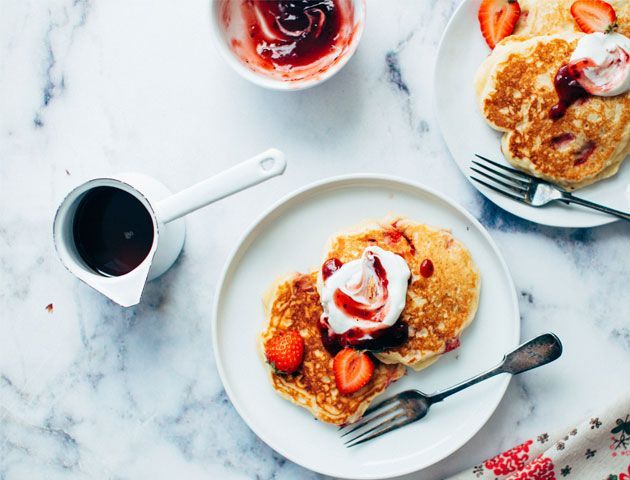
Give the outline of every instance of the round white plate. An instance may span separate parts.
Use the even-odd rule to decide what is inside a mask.
[[[615,217],[576,206],[555,204],[540,208],[530,207],[505,197],[470,180],[470,165],[475,153],[508,165],[500,150],[501,133],[494,130],[486,123],[478,108],[473,82],[477,68],[490,52],[480,32],[477,16],[480,0],[464,0],[454,14],[446,28],[439,47],[435,72],[435,102],[438,122],[449,149],[461,171],[482,194],[502,208],[518,216],[540,224],[562,227],[592,227],[616,221]],[[577,194],[587,199],[624,211],[630,208],[630,168],[626,162],[615,176],[579,190]]]
[[[496,408],[509,383],[508,376],[497,377],[462,392],[434,407],[425,419],[360,446],[350,449],[344,447],[336,427],[314,420],[309,412],[283,399],[272,389],[257,350],[257,338],[266,323],[261,298],[268,285],[279,276],[295,270],[305,272],[319,265],[326,239],[337,231],[366,219],[382,217],[390,213],[400,214],[431,225],[450,228],[455,236],[469,248],[480,270],[482,282],[479,310],[475,322],[463,333],[462,346],[423,372],[410,372],[386,391],[384,398],[412,387],[429,393],[457,383],[498,363],[504,354],[516,346],[519,338],[519,313],[514,287],[505,263],[488,233],[471,215],[444,197],[418,184],[391,177],[361,175],[338,177],[308,186],[278,202],[249,229],[226,264],[216,293],[212,322],[214,351],[218,370],[228,395],[238,412],[254,432],[271,447],[292,461],[317,472],[343,478],[382,478],[405,474],[429,466],[450,454],[470,439],[484,424]]]

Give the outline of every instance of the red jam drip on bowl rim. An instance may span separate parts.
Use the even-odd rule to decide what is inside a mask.
[[[282,1],[272,0],[265,1],[253,0],[244,0],[241,9],[249,36],[259,57],[268,61],[270,65],[297,67],[311,64],[332,52],[336,44],[345,19],[338,0],[286,0]]]

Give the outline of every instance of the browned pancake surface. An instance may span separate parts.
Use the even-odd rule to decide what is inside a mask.
[[[277,374],[270,369],[271,382],[276,391],[293,402],[310,410],[316,418],[326,422],[340,425],[356,421],[363,413],[373,398],[381,393],[394,381],[404,375],[405,369],[400,365],[386,365],[376,360],[374,374],[369,383],[359,391],[349,395],[341,395],[336,387],[333,369],[333,358],[323,346],[318,326],[322,310],[319,295],[316,288],[316,272],[309,275],[295,274],[277,285],[266,303],[269,325],[262,335],[263,344],[277,333],[291,329],[297,329],[305,342],[305,356],[300,370],[292,375]]]
[[[573,35],[572,40],[550,37],[544,41],[531,40],[534,48],[508,55],[507,60],[497,65],[492,91],[483,98],[481,108],[488,122],[499,130],[506,132],[502,144],[502,150],[511,163],[536,175],[569,188],[582,186],[615,173],[630,135],[630,93],[614,97],[593,96],[578,101],[568,108],[564,116],[556,120],[550,118],[549,111],[559,100],[553,84],[555,75],[559,68],[568,62],[578,40]]]
[[[326,258],[337,258],[344,263],[359,258],[366,247],[375,245],[402,256],[408,264],[412,274],[402,318],[409,326],[409,340],[401,347],[378,353],[378,358],[387,363],[402,363],[416,369],[424,368],[446,350],[447,342],[457,339],[465,327],[469,325],[477,309],[480,283],[479,274],[470,254],[447,230],[437,229],[402,218],[371,222],[359,226],[332,238],[326,250]],[[428,259],[434,264],[434,274],[425,279],[420,273],[420,267],[424,259]]]

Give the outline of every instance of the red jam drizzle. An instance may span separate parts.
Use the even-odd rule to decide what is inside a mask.
[[[379,285],[375,290],[382,292],[382,296],[379,300],[381,305],[377,308],[374,308],[374,305],[360,303],[356,301],[350,296],[339,289],[334,292],[333,299],[337,307],[346,314],[351,317],[367,320],[375,321],[375,319],[380,313],[386,302],[388,295],[387,287],[388,283],[386,272],[379,258],[373,255],[372,260]]]
[[[557,120],[564,116],[567,110],[573,103],[590,95],[580,84],[578,80],[580,74],[578,69],[572,67],[571,63],[560,67],[554,79],[554,86],[558,96],[559,100],[550,110],[549,115],[552,120]]]
[[[595,143],[591,141],[587,141],[582,147],[575,155],[574,166],[578,166],[586,162],[591,155],[595,149]]]
[[[323,263],[322,270],[322,276],[324,281],[328,279],[329,277],[343,266],[343,262],[336,258],[330,258]]]
[[[445,345],[445,349],[444,353],[447,353],[459,347],[460,345],[460,341],[458,337],[456,337],[446,340]]]
[[[553,137],[552,137],[551,141],[551,145],[556,149],[560,149],[564,147],[570,143],[575,140],[575,135],[569,132],[566,132]]]
[[[402,237],[402,233],[393,226],[393,230],[387,230],[385,233],[386,236],[388,241],[392,243],[397,243]]]
[[[342,349],[349,346],[374,351],[378,351],[396,347],[405,343],[408,337],[408,328],[406,323],[399,319],[395,324],[387,328],[377,328],[368,330],[353,328],[342,334],[337,334],[330,328],[327,317],[321,317],[319,328],[323,345],[333,356]],[[343,311],[349,316],[362,320],[375,321],[386,304],[388,282],[386,272],[378,256],[371,256],[378,286],[372,287],[374,292],[383,292],[378,299],[380,305],[376,308],[372,305],[368,305],[357,302],[351,297],[340,290],[336,290],[333,295],[333,299],[338,308]],[[340,269],[343,263],[336,258],[330,258],[323,263],[322,270],[322,276],[324,280],[328,279],[333,273]]]
[[[606,64],[600,65],[596,64],[591,58],[584,58],[573,61],[568,64],[568,68],[572,76],[577,79],[586,92],[593,94],[603,93],[610,90],[625,74],[625,70],[630,62],[630,53],[626,52],[622,47],[618,46],[612,51],[607,52],[613,57],[608,60]],[[602,73],[609,69],[618,74],[615,78],[609,78],[607,82],[603,85],[595,83],[585,74],[585,69],[590,69],[597,73]]]
[[[429,259],[427,258],[422,261],[420,267],[420,273],[422,277],[427,278],[431,277],[433,275],[434,271],[434,267],[433,262]]]
[[[294,67],[308,65],[331,53],[337,42],[344,21],[344,16],[338,0],[269,0],[265,1],[255,0],[245,0],[242,4],[242,13],[251,39],[258,55],[273,65]]]
[[[413,255],[415,254],[415,248],[413,243],[409,237],[402,231],[397,228],[397,221],[391,224],[392,228],[391,230],[387,230],[385,234],[386,234],[388,240],[392,243],[396,243],[402,239],[408,244],[410,253]]]
[[[406,323],[400,319],[389,328],[372,331],[368,333],[368,338],[366,338],[366,332],[357,328],[352,329],[340,335],[332,332],[327,323],[327,319],[322,318],[319,327],[323,345],[329,353],[333,356],[345,347],[352,347],[372,351],[381,351],[397,347],[402,345],[408,340],[408,327]]]

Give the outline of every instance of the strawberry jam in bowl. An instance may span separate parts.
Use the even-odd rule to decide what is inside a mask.
[[[215,0],[213,4],[214,29],[218,47],[224,57],[242,76],[264,87],[283,90],[296,90],[310,87],[329,78],[345,65],[356,49],[362,32],[365,19],[365,9],[364,0]]]

